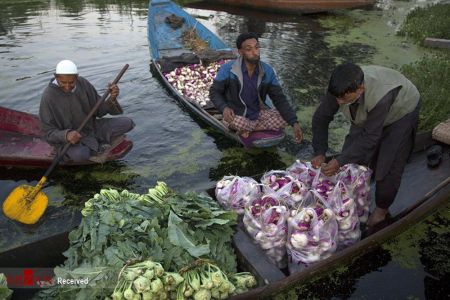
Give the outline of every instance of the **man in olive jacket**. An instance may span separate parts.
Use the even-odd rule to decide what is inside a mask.
[[[269,65],[260,60],[260,48],[257,35],[253,33],[244,33],[238,36],[236,43],[240,57],[221,66],[210,89],[210,98],[214,105],[223,115],[223,122],[226,127],[236,131],[245,138],[253,131],[264,130],[279,130],[290,124],[293,128],[295,141],[299,143],[302,139],[302,132],[295,113],[288,102],[277,79],[275,72]],[[266,102],[268,95],[276,108],[270,108]]]
[[[401,178],[405,165],[414,145],[414,139],[418,123],[420,95],[416,87],[398,71],[380,66],[366,66],[360,67],[351,63],[346,63],[336,67],[331,76],[327,93],[323,98],[312,119],[313,145],[315,156],[312,161],[313,165],[317,167],[322,166],[322,170],[325,175],[330,176],[336,173],[340,167],[348,163],[356,163],[370,166],[374,171],[376,186],[375,196],[376,208],[369,217],[368,226],[372,226],[384,220],[400,186]],[[338,111],[342,112],[351,123],[350,131],[346,138],[340,155],[324,165],[325,154],[328,149],[328,126]]]

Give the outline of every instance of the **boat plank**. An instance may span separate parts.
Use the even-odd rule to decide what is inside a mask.
[[[434,38],[427,37],[424,41],[424,45],[429,47],[442,48],[446,49],[450,49],[450,40],[446,39],[442,39]]]
[[[237,228],[237,230],[233,237],[233,242],[240,267],[250,272],[257,277],[259,285],[264,285],[284,279],[286,276],[273,264],[269,260],[262,250],[252,240],[241,228]]]
[[[207,3],[216,3],[225,5],[249,8],[268,11],[289,14],[295,14],[316,13],[336,10],[341,9],[361,8],[370,6],[374,4],[376,0],[279,0],[281,1],[275,0],[206,0]]]

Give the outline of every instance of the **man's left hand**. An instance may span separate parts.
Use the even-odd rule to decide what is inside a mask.
[[[111,97],[112,99],[116,99],[118,96],[120,91],[118,86],[115,84],[110,83],[108,84],[108,88],[110,91]]]
[[[335,159],[332,159],[331,161],[321,168],[321,171],[327,176],[333,176],[339,170],[340,166],[339,162]]]
[[[303,134],[300,125],[298,123],[294,123],[292,127],[293,127],[294,134],[294,138],[296,143],[300,143],[301,142],[303,138]]]

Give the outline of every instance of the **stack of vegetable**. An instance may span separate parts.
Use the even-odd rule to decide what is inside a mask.
[[[216,184],[215,195],[217,200],[224,208],[234,210],[239,214],[243,214],[245,206],[251,201],[260,197],[261,193],[259,185],[257,181],[252,178],[248,177],[230,176],[226,176]]]
[[[165,77],[174,87],[178,91],[193,102],[203,107],[209,104],[210,101],[209,96],[209,90],[220,66],[225,63],[225,60],[220,60],[207,65],[206,67],[201,64],[192,64],[178,68],[168,73],[163,74]]]
[[[227,276],[218,266],[211,262],[206,260],[197,260],[191,265],[179,271],[184,280],[177,290],[177,300],[188,299],[192,299],[191,297],[196,300],[205,299],[227,299],[229,296],[245,292],[257,284],[256,279],[248,272],[237,273]]]
[[[179,284],[185,280],[177,273],[169,272],[165,272],[163,267],[161,265],[150,260],[146,260],[132,264],[126,264],[119,273],[119,278],[114,291],[111,296],[113,300],[118,300],[125,299],[129,300],[134,299],[174,299],[177,297],[175,292],[179,285]],[[174,297],[170,296],[175,293]]]
[[[178,272],[166,272],[161,265],[150,260],[147,260],[133,264],[126,264],[121,270],[117,284],[111,296],[113,300],[132,299],[174,299],[178,300],[191,299],[225,299],[232,295],[245,292],[250,288],[254,287],[257,283],[254,277],[249,273],[235,273],[228,277],[217,265],[212,262],[207,260],[200,259],[195,261],[190,265],[182,269]]]
[[[102,190],[86,203],[82,212],[84,217],[79,227],[69,234],[70,247],[64,254],[67,258],[63,266],[54,269],[55,276],[69,279],[74,278],[89,278],[89,285],[85,287],[56,286],[41,292],[40,296],[46,299],[86,299],[103,298],[112,294],[112,288],[116,285],[119,272],[128,259],[151,258],[162,265],[166,271],[175,272],[199,258],[213,259],[223,271],[229,273],[236,273],[236,258],[230,241],[234,232],[233,227],[236,223],[237,216],[235,212],[222,210],[216,201],[207,196],[194,193],[179,194],[171,190],[163,183],[159,183],[146,194],[140,195],[126,191]]]
[[[365,167],[351,164],[343,166],[335,176],[328,177],[321,173],[319,169],[313,168],[310,162],[297,161],[286,170],[272,170],[262,176],[263,193],[261,197],[254,196],[247,198],[244,216],[244,224],[247,231],[267,254],[272,261],[279,266],[283,266],[285,261],[283,257],[287,247],[290,259],[297,263],[309,264],[329,256],[337,247],[344,248],[354,243],[360,239],[360,223],[366,220],[369,208],[369,196],[371,171]],[[224,181],[237,188],[232,192],[239,195],[239,187],[231,184],[230,177],[225,177],[215,190],[222,189]],[[285,219],[290,215],[289,222]]]
[[[254,239],[263,250],[271,261],[280,268],[286,267],[286,236],[287,231],[286,222],[289,213],[287,207],[281,204],[270,195],[264,195],[262,198],[253,200],[246,206],[243,220],[246,230]]]

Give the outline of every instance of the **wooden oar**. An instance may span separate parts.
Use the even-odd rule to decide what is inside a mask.
[[[48,198],[41,189],[46,182],[50,174],[58,164],[67,151],[71,144],[67,143],[59,154],[55,158],[50,166],[35,187],[24,185],[15,188],[9,195],[3,204],[3,213],[9,218],[25,224],[33,224],[37,222],[46,210],[48,203]],[[79,133],[93,116],[103,101],[107,98],[110,93],[108,88],[100,100],[99,99],[77,130]],[[114,80],[112,84],[117,84],[118,82],[129,66],[127,63]]]

